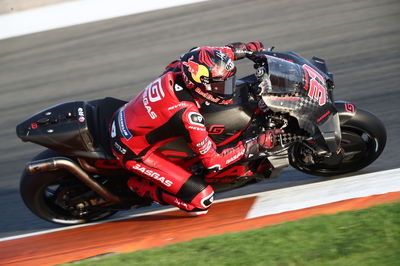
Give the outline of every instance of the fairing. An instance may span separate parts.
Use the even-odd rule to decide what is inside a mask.
[[[322,148],[331,152],[335,152],[340,146],[340,124],[335,106],[327,87],[326,80],[326,76],[322,75],[311,64],[307,64],[304,58],[297,63],[292,60],[278,58],[274,56],[267,55],[268,63],[268,71],[272,86],[262,98],[268,108],[277,113],[287,113],[294,117],[298,120],[299,126],[305,130],[318,141]]]

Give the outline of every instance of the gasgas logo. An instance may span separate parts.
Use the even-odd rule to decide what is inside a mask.
[[[146,175],[163,184],[167,187],[171,187],[173,184],[173,182],[160,175],[160,174],[155,172],[152,170],[146,168],[142,165],[138,163],[131,168],[133,169],[140,172],[141,172],[145,175]]]
[[[150,117],[150,118],[155,119],[157,118],[157,114],[153,111],[152,107],[150,104],[161,100],[165,95],[165,94],[161,86],[161,81],[162,80],[158,79],[156,81],[146,87],[143,94],[143,104]]]
[[[188,71],[191,73],[193,80],[197,82],[198,83],[202,83],[201,78],[202,76],[209,77],[209,70],[204,65],[191,61],[193,60],[193,56],[187,61],[189,62],[182,62],[183,65],[187,67],[188,67]]]

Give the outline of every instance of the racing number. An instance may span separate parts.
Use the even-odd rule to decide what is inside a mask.
[[[321,106],[325,104],[326,102],[326,97],[327,99],[325,84],[324,79],[319,73],[309,66],[305,64],[302,67],[308,74],[311,78],[309,82],[309,86],[305,88],[308,92],[308,96],[312,99],[320,100],[319,101],[319,105]]]

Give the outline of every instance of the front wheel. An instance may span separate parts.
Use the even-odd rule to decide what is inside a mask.
[[[379,157],[385,147],[386,141],[386,130],[382,122],[374,115],[364,110],[358,109],[354,116],[349,119],[341,119],[341,129],[342,139],[341,143],[343,160],[335,160],[334,156],[326,158],[314,158],[310,159],[311,150],[303,144],[298,143],[293,146],[289,154],[289,160],[291,165],[295,168],[303,172],[314,175],[323,176],[333,176],[353,172],[361,169],[369,165]]]
[[[96,207],[92,207],[92,202],[96,197],[93,191],[86,186],[75,177],[65,170],[61,170],[37,173],[33,175],[29,174],[25,170],[22,176],[20,184],[20,194],[25,204],[34,214],[43,219],[54,223],[66,225],[79,224],[100,220],[112,215],[117,211],[104,208]],[[61,155],[48,149],[37,156],[32,160],[40,160],[59,156]]]

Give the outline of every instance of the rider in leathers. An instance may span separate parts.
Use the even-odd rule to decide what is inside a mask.
[[[231,103],[235,80],[236,67],[232,61],[242,59],[247,55],[263,50],[262,42],[251,42],[249,43],[232,43],[222,47],[200,47],[194,48],[167,66],[165,72],[128,103],[117,111],[112,122],[111,129],[112,145],[114,154],[125,168],[135,174],[128,182],[129,188],[140,196],[149,197],[161,204],[168,204],[173,205],[193,215],[199,215],[206,214],[213,201],[213,188],[205,182],[201,176],[195,175],[169,160],[157,149],[166,143],[182,137],[199,157],[203,165],[211,171],[217,171],[229,165],[250,157],[266,149],[272,148],[275,143],[275,134],[271,131],[261,134],[256,138],[240,142],[234,147],[224,149],[218,153],[216,149],[216,145],[209,136],[199,108],[206,101],[216,104],[227,105]]]

